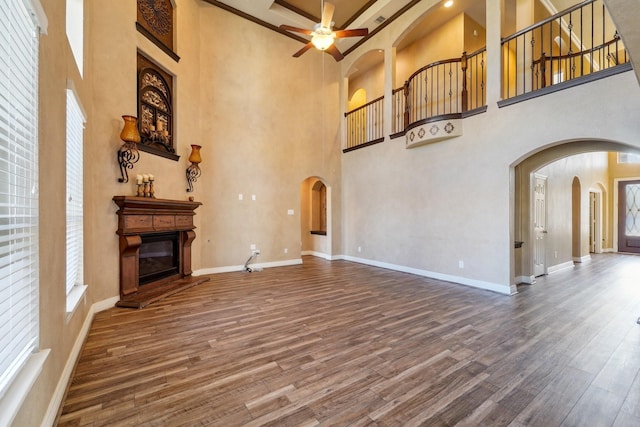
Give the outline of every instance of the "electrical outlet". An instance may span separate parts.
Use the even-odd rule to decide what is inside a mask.
[[[252,251],[252,254],[255,255],[260,255],[260,250],[258,249],[256,249]]]
[[[459,267],[460,269],[464,269],[464,262],[463,260],[459,260]]]
[[[362,248],[363,247],[359,246],[357,248],[358,253],[361,253],[362,252]]]
[[[256,248],[256,244],[251,244],[250,246],[250,250],[255,250]]]
[[[241,201],[243,200],[243,194],[241,193],[239,194],[238,195],[238,200]]]
[[[284,248],[284,253],[287,254],[288,252],[288,248]]]

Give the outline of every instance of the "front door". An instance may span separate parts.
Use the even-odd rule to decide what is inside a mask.
[[[640,253],[640,180],[632,181],[620,181],[618,188],[618,197],[619,201],[618,208],[618,251],[625,252]]]
[[[545,265],[546,255],[545,236],[547,232],[546,227],[546,191],[547,177],[536,174],[534,178],[534,210],[533,214],[534,226],[534,249],[533,253],[534,275],[536,277],[546,274],[546,263]]]

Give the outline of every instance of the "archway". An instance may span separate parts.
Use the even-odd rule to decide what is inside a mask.
[[[317,256],[327,259],[331,258],[332,239],[331,226],[331,187],[320,177],[313,176],[306,179],[301,183],[301,204],[300,208],[301,228],[301,254]]]
[[[580,140],[578,141],[563,141],[550,145],[539,151],[530,153],[513,165],[512,183],[514,191],[512,210],[514,221],[512,236],[516,242],[523,242],[512,249],[513,271],[514,283],[535,283],[533,259],[534,251],[533,203],[534,173],[557,161],[567,159],[574,155],[601,152],[605,157],[614,152],[638,152],[637,148],[619,142],[602,140]],[[588,183],[570,176],[564,185],[568,188],[568,195],[564,201],[568,206],[566,215],[570,220],[561,225],[565,227],[564,233],[569,237],[559,245],[560,249],[552,248],[546,252],[558,269],[570,266],[589,257],[589,192],[594,189],[599,189],[604,207],[601,208],[604,234],[607,247],[614,249],[611,237],[613,224],[606,221],[607,213],[612,210],[613,202],[612,192],[608,187],[612,186],[614,177],[605,179],[606,184],[599,183],[597,179]],[[585,171],[594,166],[587,163]]]

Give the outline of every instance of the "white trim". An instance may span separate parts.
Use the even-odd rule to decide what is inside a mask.
[[[547,269],[547,274],[551,274],[559,271],[574,267],[574,261],[568,261],[563,263],[551,266]]]
[[[331,260],[332,257],[328,254],[323,253],[315,251],[302,251],[301,254],[303,256],[312,256],[325,259],[326,260]]]
[[[37,379],[50,352],[50,349],[43,349],[36,353],[32,354],[27,360],[20,372],[14,379],[4,395],[0,400],[0,426],[7,426],[11,425],[33,385]]]
[[[591,259],[591,254],[580,257],[575,257],[573,258],[573,262],[577,263],[581,263],[590,261]]]
[[[53,394],[51,398],[46,412],[40,427],[48,427],[54,425],[68,385],[85,341],[96,313],[112,308],[119,299],[118,297],[113,297],[93,304],[89,310],[81,329],[75,341]]]
[[[244,271],[244,265],[236,265],[234,266],[225,266],[221,267],[209,268],[197,270],[193,272],[193,276],[199,276],[203,275],[225,273],[229,272]],[[300,258],[289,260],[274,262],[251,264],[251,268],[267,268],[287,266],[298,265],[302,264],[302,259]]]
[[[36,26],[38,26],[40,33],[46,35],[48,30],[48,19],[40,2],[40,0],[23,0],[26,8],[30,12]]]
[[[349,256],[344,255],[341,259],[354,262],[388,269],[436,279],[486,290],[506,295],[512,295],[517,293],[516,285],[507,285],[483,281],[457,276],[445,274],[393,264]]]
[[[75,285],[67,295],[66,300],[66,308],[67,320],[69,319],[71,314],[74,312],[83,296],[84,296],[86,291],[88,287],[87,285]]]
[[[517,284],[521,284],[532,285],[536,283],[535,276],[531,275],[532,276],[519,276],[515,278],[516,285]]]

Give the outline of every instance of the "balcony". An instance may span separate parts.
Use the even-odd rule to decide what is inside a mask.
[[[502,55],[500,72],[501,94],[500,107],[599,79],[631,69],[629,57],[602,0],[587,0],[502,39],[499,51]],[[404,136],[407,149],[462,135],[464,118],[486,111],[487,51],[484,47],[469,54],[463,52],[459,57],[435,61],[420,68],[409,77],[402,86],[393,90],[391,96],[391,115],[387,118],[384,113],[385,100],[383,96],[345,113],[346,131],[344,153],[385,141],[385,120],[390,122],[390,139]]]

